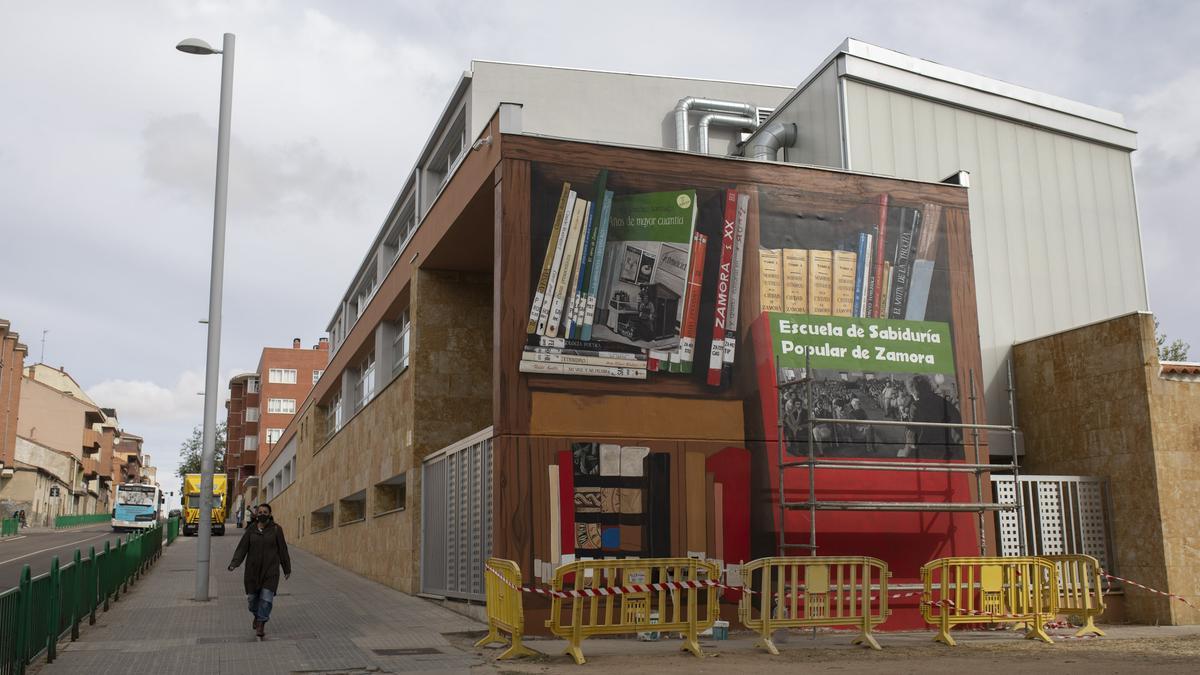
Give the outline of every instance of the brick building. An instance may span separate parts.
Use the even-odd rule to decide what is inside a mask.
[[[259,419],[260,415],[259,392],[259,378],[257,373],[243,373],[232,378],[229,383],[229,398],[227,402],[225,468],[230,488],[230,503],[235,506],[245,503],[244,493],[247,488],[254,488],[247,482],[256,481],[259,440]]]
[[[309,349],[303,348],[300,338],[294,338],[291,348],[263,348],[256,373],[238,375],[230,380],[230,398],[227,404],[227,439],[225,470],[233,486],[233,503],[254,504],[257,497],[259,462],[275,445],[295,414],[325,370],[329,357],[328,340],[323,338]]]
[[[24,367],[24,359],[27,354],[27,347],[21,343],[19,333],[12,331],[10,321],[0,318],[0,477],[13,465],[17,431],[17,421]]]

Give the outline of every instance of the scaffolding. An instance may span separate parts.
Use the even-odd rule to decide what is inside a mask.
[[[1008,471],[1019,482],[1020,472],[1017,454],[1017,432],[1011,359],[1007,366],[1010,425],[979,424],[977,416],[978,401],[974,370],[969,371],[970,423],[929,422],[833,418],[816,417],[812,393],[813,380],[810,356],[806,351],[803,379],[794,384],[803,384],[807,434],[807,460],[788,460],[784,424],[783,368],[776,369],[776,387],[778,410],[778,456],[777,469],[779,496],[778,542],[779,555],[788,555],[791,549],[807,549],[812,556],[817,555],[816,511],[977,512],[980,553],[984,554],[987,542],[985,517],[988,512],[1015,511],[1018,523],[1025,523],[1020,490],[1012,503],[985,502],[983,494],[983,474],[992,471]],[[821,424],[881,426],[970,430],[974,463],[936,463],[917,461],[894,461],[843,459],[819,459],[816,454],[815,427]],[[973,473],[975,477],[975,496],[980,501],[966,502],[860,501],[817,500],[816,475],[818,469],[827,469],[956,473]],[[980,461],[980,431],[1007,432],[1011,442],[1011,457],[1009,463],[988,463]],[[787,542],[786,513],[795,510],[809,510],[809,540],[807,544]],[[786,471],[801,468],[808,469],[808,499],[804,501],[788,501],[786,497]]]

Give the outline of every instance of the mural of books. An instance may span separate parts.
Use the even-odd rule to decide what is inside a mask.
[[[941,205],[931,204],[919,206],[890,204],[888,194],[879,196],[873,219],[861,216],[847,218],[853,225],[831,233],[827,227],[817,227],[812,239],[821,240],[831,248],[765,247],[758,250],[761,310],[831,316],[925,320],[927,312],[940,238]],[[763,240],[768,243],[773,237],[765,226]]]
[[[709,384],[721,385],[734,360],[737,298],[746,221],[746,199],[732,190],[722,191],[722,220],[705,223],[708,230],[721,233],[710,257],[710,236],[696,230],[700,209],[696,189],[617,194],[608,188],[608,171],[602,171],[591,185],[561,184],[544,249],[534,251],[533,264],[541,266],[527,320],[528,339],[518,370],[529,373],[647,380],[648,372],[692,373],[697,359],[706,364]],[[715,314],[701,313],[702,294],[717,290]],[[712,341],[703,346],[696,344],[700,326],[713,326]],[[717,280],[705,280],[707,263],[715,262]]]

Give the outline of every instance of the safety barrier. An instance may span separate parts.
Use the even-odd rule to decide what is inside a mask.
[[[953,625],[971,623],[1020,623],[1028,625],[1027,638],[1053,643],[1044,626],[1056,617],[1058,593],[1050,591],[1058,586],[1056,565],[1048,559],[1030,557],[953,557],[935,560],[923,566],[920,572],[923,585],[922,612],[925,622],[938,626],[936,640],[951,646],[957,644],[948,632]]]
[[[15,518],[0,519],[0,537],[12,536],[17,534],[19,530],[19,521]]]
[[[165,534],[166,539],[165,544],[170,545],[178,537],[179,531],[179,517],[174,516],[167,519],[167,522]]]
[[[772,639],[774,630],[798,627],[838,626],[856,626],[862,631],[852,644],[866,644],[876,650],[881,649],[871,630],[888,618],[888,580],[890,576],[886,562],[871,557],[767,557],[743,565],[742,574],[746,590],[739,603],[739,618],[741,623],[761,636],[756,645],[777,656],[779,652]]]
[[[61,515],[55,517],[54,526],[55,529],[64,529],[93,524],[111,522],[112,517],[110,513],[97,513],[93,514]]]
[[[655,559],[593,560],[571,562],[556,569],[553,584],[551,613],[546,625],[552,633],[567,640],[569,644],[564,653],[572,656],[577,664],[586,663],[581,648],[582,640],[591,636],[635,633],[647,630],[653,616],[657,616],[656,631],[679,632],[684,636],[683,648],[698,656],[702,655],[698,640],[698,633],[712,627],[719,614],[717,582],[720,570],[715,562],[686,558],[660,558]]]
[[[514,561],[498,558],[489,558],[485,565],[485,580],[486,605],[489,634],[475,644],[476,648],[495,643],[509,644],[499,632],[504,631],[511,635],[511,645],[497,658],[504,659],[535,655],[539,653],[523,645],[524,622],[523,603],[521,593],[522,577],[519,567]]]
[[[1106,608],[1102,580],[1102,571],[1098,560],[1091,556],[1076,554],[1072,555],[1045,555],[1040,557],[1050,561],[1056,566],[1057,580],[1057,613],[1062,614],[1074,614],[1084,618],[1084,624],[1075,635],[1078,637],[1089,634],[1103,636],[1104,632],[1095,625],[1094,618],[1102,614]]]
[[[18,585],[0,593],[0,675],[20,675],[25,667],[44,654],[49,663],[56,658],[58,641],[69,635],[71,640],[78,639],[81,621],[85,620],[94,625],[97,610],[108,611],[110,600],[116,600],[161,554],[163,527],[157,526],[130,536],[113,547],[107,542],[100,554],[91,546],[86,557],[77,549],[68,563],[61,565],[57,556],[52,559],[49,571],[32,577],[29,564],[23,567]]]

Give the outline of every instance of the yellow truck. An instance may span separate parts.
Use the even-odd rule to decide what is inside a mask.
[[[184,517],[183,530],[184,536],[191,536],[197,534],[200,518],[201,474],[185,474],[183,482],[183,513]],[[223,473],[216,473],[213,477],[213,493],[211,511],[211,531],[213,535],[223,536],[225,532],[225,522],[227,513],[228,501],[227,476]]]

